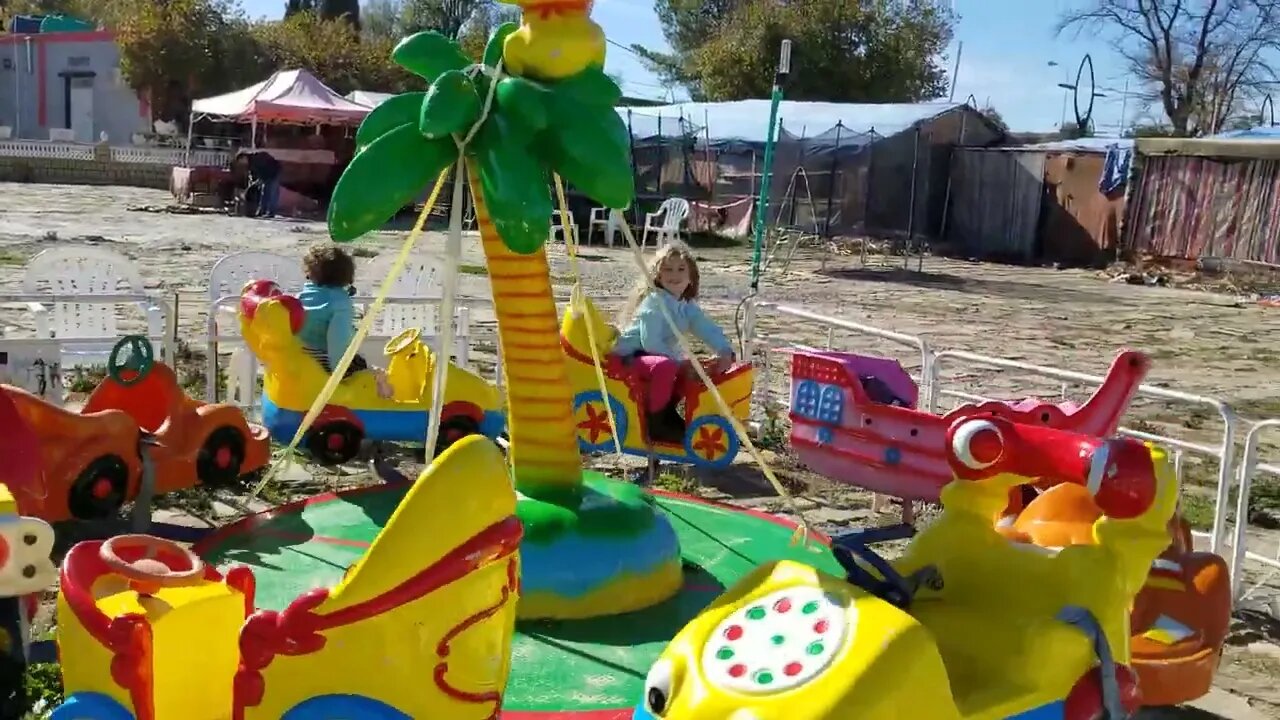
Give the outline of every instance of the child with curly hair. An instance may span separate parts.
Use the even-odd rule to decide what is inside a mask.
[[[303,266],[307,281],[298,297],[305,311],[305,320],[297,336],[307,352],[328,372],[332,372],[333,363],[344,354],[354,338],[355,309],[353,304],[355,264],[351,256],[336,245],[314,245],[303,258]],[[376,372],[379,396],[385,399],[392,397],[392,389],[384,371],[371,367],[362,355],[357,354],[347,368],[344,377],[363,370]]]

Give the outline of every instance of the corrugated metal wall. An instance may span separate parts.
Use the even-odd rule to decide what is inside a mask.
[[[1045,154],[1037,152],[1007,152],[957,148],[951,156],[951,193],[946,231],[946,241],[976,257],[993,257],[1029,261],[1037,255],[1037,233],[1044,194]]]
[[[1139,185],[1130,199],[1124,229],[1125,247],[1135,251],[1167,257],[1194,259],[1202,257],[1223,257],[1280,264],[1280,161],[1268,159],[1232,159],[1192,156],[1153,156],[1143,157]]]

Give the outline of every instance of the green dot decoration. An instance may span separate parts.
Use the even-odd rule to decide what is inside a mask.
[[[781,635],[775,635],[771,637],[771,643],[776,646],[779,646],[785,643],[785,637]]]
[[[716,655],[717,659],[726,661],[732,659],[735,654],[732,649],[727,647],[723,647],[718,651]]]
[[[746,617],[750,620],[755,621],[763,619],[766,615],[766,610],[760,606],[755,606],[748,610]]]
[[[755,679],[758,684],[763,685],[771,684],[774,680],[773,674],[767,671],[761,671],[756,675]]]
[[[802,609],[802,613],[806,615],[811,615],[819,610],[819,603],[816,601],[809,601],[803,605]]]
[[[820,642],[813,642],[807,646],[806,653],[811,656],[816,656],[822,654],[824,651],[824,645]]]

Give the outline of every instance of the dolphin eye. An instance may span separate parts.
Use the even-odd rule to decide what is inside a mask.
[[[667,660],[659,660],[650,670],[646,678],[643,702],[646,710],[656,718],[661,718],[668,708],[671,699],[673,670],[672,664]]]

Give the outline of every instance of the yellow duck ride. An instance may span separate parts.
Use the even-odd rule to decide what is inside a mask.
[[[612,348],[618,333],[616,328],[604,322],[590,300],[584,299],[567,308],[561,328],[561,344],[569,360],[569,379],[574,391],[573,407],[579,445],[582,452],[612,452],[615,448],[614,431],[624,453],[711,468],[725,467],[735,459],[740,448],[738,437],[729,420],[721,414],[710,390],[695,378],[686,378],[679,383],[675,392],[683,404],[684,437],[681,443],[652,438],[647,427],[647,413],[639,412],[645,401],[645,384],[634,365],[625,365],[617,356],[592,353],[592,338],[599,349]],[[754,372],[750,363],[737,363],[724,372],[716,374],[707,366],[707,371],[736,418],[745,423],[749,415]],[[602,366],[605,376],[605,391],[601,391],[596,371],[597,362]]]
[[[425,437],[432,396],[431,378],[438,358],[421,342],[419,329],[412,328],[387,342],[384,351],[389,358],[387,375],[394,392],[391,398],[379,397],[375,375],[369,371],[356,372],[341,382],[304,439],[305,447],[323,464],[338,464],[356,457],[363,439],[390,441],[420,441]],[[308,410],[330,376],[304,348],[294,334],[300,327],[304,311],[296,297],[284,294],[274,282],[263,280],[249,283],[243,290],[239,314],[244,341],[264,366],[263,422],[277,442],[290,442]],[[445,395],[441,413],[439,451],[467,435],[478,434],[495,439],[506,426],[498,389],[474,373],[449,363],[446,370]]]
[[[942,490],[940,518],[911,541],[905,556],[891,564],[856,539],[835,539],[832,549],[848,576],[835,578],[803,564],[786,561],[764,565],[735,586],[679,632],[649,672],[636,720],[1090,720],[1128,717],[1139,705],[1135,676],[1129,666],[1128,609],[1146,581],[1150,565],[1168,543],[1167,525],[1176,509],[1178,487],[1172,466],[1164,451],[1127,439],[1099,441],[1059,430],[1014,424],[998,418],[959,418],[947,433],[949,459],[956,479]],[[1100,517],[1092,527],[1094,543],[1050,550],[1007,540],[991,522],[1005,507],[1011,488],[1041,480],[1050,472],[1096,491],[1110,483],[1143,502],[1130,517]]]
[[[514,515],[516,501],[500,450],[486,438],[470,437],[454,445],[420,476],[365,554],[335,587],[307,590],[281,611],[255,611],[255,575],[243,565],[220,574],[184,547],[152,536],[128,535],[77,544],[65,558],[61,571],[57,634],[66,699],[51,715],[52,720],[319,720],[332,718],[490,720],[497,716],[509,670],[518,591],[520,524]]]

